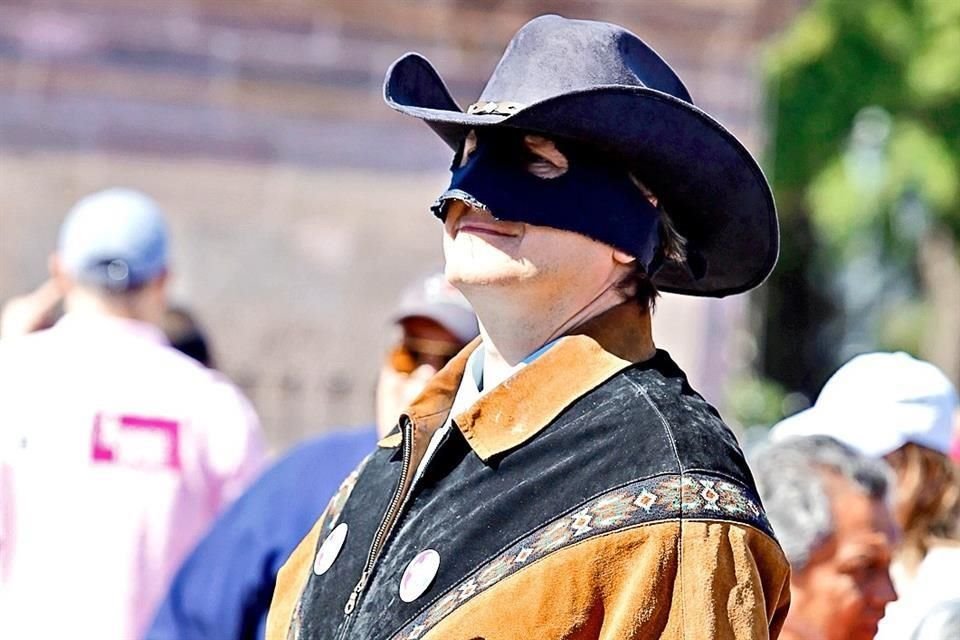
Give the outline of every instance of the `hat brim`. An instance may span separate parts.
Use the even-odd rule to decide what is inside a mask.
[[[522,108],[512,115],[468,114],[458,106],[434,67],[419,54],[407,54],[394,63],[387,72],[383,95],[390,108],[423,120],[454,150],[470,129],[493,126],[514,128],[586,142],[626,161],[642,180],[662,200],[680,234],[687,238],[691,264],[702,263],[702,269],[668,263],[655,274],[653,281],[663,291],[689,295],[719,297],[744,292],[761,284],[773,269],[779,252],[779,235],[774,200],[762,171],[747,149],[718,122],[693,105],[653,89],[631,86],[602,86],[556,96]]]

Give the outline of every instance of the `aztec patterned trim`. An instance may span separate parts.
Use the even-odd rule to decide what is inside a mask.
[[[480,567],[419,614],[394,636],[391,640],[415,640],[468,600],[552,552],[574,543],[619,529],[681,518],[688,519],[735,521],[755,527],[772,537],[773,533],[755,493],[742,486],[711,476],[695,473],[691,474],[662,476],[641,480],[598,496],[576,510],[532,532]]]

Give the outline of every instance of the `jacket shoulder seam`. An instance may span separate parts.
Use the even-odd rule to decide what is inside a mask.
[[[683,474],[685,471],[681,462],[678,450],[677,451],[676,440],[672,426],[660,410],[656,403],[652,399],[645,386],[627,377],[627,381],[637,390],[640,395],[657,416],[669,440],[677,466],[677,473]]]
[[[657,415],[669,440],[677,466],[677,470],[682,482],[685,476],[685,471],[681,462],[673,429],[644,386],[628,377],[627,379],[635,388]],[[683,554],[684,524],[684,516],[682,509],[678,517],[679,534],[676,541],[676,549],[679,566],[677,571],[680,591],[682,595],[680,601],[681,634],[686,637],[686,613],[685,608],[686,596],[684,575],[685,571],[685,566]]]

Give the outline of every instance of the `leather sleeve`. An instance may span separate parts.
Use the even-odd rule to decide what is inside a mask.
[[[682,526],[679,584],[681,612],[674,611],[672,617],[681,616],[680,632],[671,632],[663,638],[761,639],[778,637],[789,606],[789,567],[778,545],[766,535],[754,529],[723,522],[685,521]]]
[[[498,582],[456,608],[423,635],[423,639],[501,640],[532,637],[560,637],[572,640],[676,639],[758,640],[778,637],[789,603],[789,568],[778,544],[764,533],[743,525],[714,521],[670,521],[622,530],[564,547]]]
[[[321,531],[324,526],[325,517],[321,516],[309,533],[299,544],[278,573],[273,597],[267,619],[265,639],[270,640],[285,640],[296,607],[311,570]]]

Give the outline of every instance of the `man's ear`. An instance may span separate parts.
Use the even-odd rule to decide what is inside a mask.
[[[52,279],[56,284],[62,294],[65,294],[71,287],[72,280],[64,267],[58,253],[51,253],[48,257],[48,270]]]
[[[626,252],[619,249],[614,249],[613,255],[614,261],[619,264],[628,265],[634,263],[636,260],[636,258]]]

